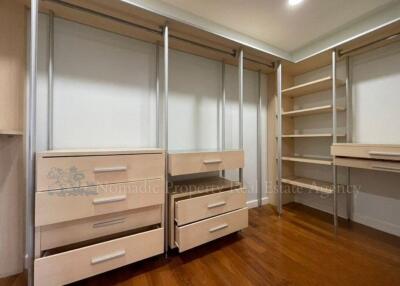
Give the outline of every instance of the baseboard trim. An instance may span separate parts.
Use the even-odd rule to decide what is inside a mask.
[[[251,201],[247,201],[247,206],[249,209],[252,208],[258,207],[258,200],[249,200]],[[263,197],[262,200],[262,205],[265,205],[269,203],[269,201],[268,197]]]
[[[359,215],[357,214],[353,214],[353,221],[378,230],[398,236],[400,236],[400,225],[395,225],[395,224],[384,221],[366,216]]]

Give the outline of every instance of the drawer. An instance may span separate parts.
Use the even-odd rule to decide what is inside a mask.
[[[96,186],[36,193],[35,222],[35,226],[41,226],[79,219],[106,214],[118,212],[155,205],[160,205],[164,203],[164,181],[160,179],[146,180],[127,183]]]
[[[179,249],[179,253],[216,239],[245,228],[248,226],[248,211],[247,207],[242,209],[238,210],[211,218],[183,226],[175,226],[175,240],[176,244]]]
[[[164,247],[164,232],[162,228],[157,229],[125,237],[65,252],[42,258],[36,259],[34,263],[34,284],[42,286],[51,285],[63,285],[111,270],[143,259],[163,253]]]
[[[383,160],[387,160],[400,161],[400,145],[382,145],[352,144],[334,144],[331,148],[331,153],[333,156],[348,157],[352,157],[372,159]]]
[[[114,183],[119,183],[145,179],[150,178],[158,178],[164,176],[164,155],[161,153],[157,154],[120,155],[104,156],[61,157],[38,157],[37,162],[37,191],[41,191],[63,189]]]
[[[175,202],[175,220],[179,226],[224,213],[246,207],[246,196],[245,189],[241,188],[222,192],[210,194],[192,198],[179,200]]]
[[[168,155],[169,168],[169,172],[171,176],[190,174],[223,170],[235,169],[244,167],[244,152],[240,150],[236,151],[208,152],[178,153],[172,153]]]
[[[335,157],[334,162],[335,165],[354,168],[368,169],[380,171],[391,172],[400,173],[400,162],[395,162],[380,160],[355,159],[351,158],[345,158]]]
[[[109,235],[122,232],[136,229],[147,226],[160,224],[162,219],[162,210],[161,205],[158,205],[119,213],[93,217],[86,219],[72,221],[46,226],[40,228],[40,249],[45,250],[80,242]]]

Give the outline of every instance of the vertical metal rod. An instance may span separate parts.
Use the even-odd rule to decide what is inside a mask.
[[[159,45],[157,42],[156,47],[156,59],[155,57],[156,65],[156,80],[155,84],[156,90],[156,144],[157,148],[161,148],[160,133],[160,93],[159,74],[160,76],[159,69]]]
[[[30,39],[30,63],[29,86],[29,92],[26,97],[27,111],[25,130],[26,166],[25,165],[26,179],[26,230],[25,253],[25,267],[27,271],[27,275],[28,285],[33,285],[33,268],[34,246],[34,197],[35,175],[35,160],[36,138],[36,109],[37,87],[37,57],[38,35],[38,0],[31,0]]]
[[[168,247],[169,227],[168,219],[169,215],[169,208],[168,185],[168,102],[169,80],[169,31],[168,26],[165,26],[163,31],[164,43],[164,114],[164,136],[165,162],[165,195],[164,218],[164,234],[165,239],[164,241],[165,257],[169,256],[168,255]]]
[[[48,116],[47,123],[48,131],[47,129],[48,135],[48,147],[47,145],[48,150],[54,150],[54,144],[53,142],[54,138],[54,130],[53,126],[54,118],[54,15],[53,11],[49,11],[49,16],[48,14],[49,19],[48,42]]]
[[[243,150],[244,147],[243,142],[243,52],[242,48],[239,52],[238,74],[238,84],[239,104],[239,149]],[[239,168],[239,180],[242,184],[243,182],[243,168]]]
[[[226,149],[226,143],[225,139],[226,125],[225,127],[226,121],[225,123],[226,117],[226,94],[225,77],[225,73],[226,69],[225,62],[222,62],[222,79],[221,77],[222,83],[222,97],[221,116],[221,149],[224,150]],[[224,178],[226,174],[225,171],[226,170],[222,170],[222,175]]]
[[[332,52],[332,128],[333,144],[337,143],[337,117],[336,94],[336,52],[334,49]],[[333,165],[333,220],[335,228],[337,227],[337,167]]]
[[[352,92],[351,83],[350,56],[347,56],[346,59],[346,142],[348,143],[352,142],[352,98],[351,96]],[[347,168],[347,172],[346,177],[347,181],[346,186],[346,200],[347,220],[351,220],[352,215],[353,201],[353,195],[351,191],[351,185],[350,178],[351,172],[350,168]]]
[[[277,174],[278,180],[277,184],[278,198],[278,212],[281,216],[283,212],[283,206],[282,183],[282,117],[281,113],[282,109],[282,66],[281,62],[278,62],[277,65],[276,75],[277,81],[277,124],[277,161],[277,169],[278,167]]]
[[[261,119],[262,113],[262,105],[261,84],[261,79],[262,75],[260,70],[258,73],[258,98],[257,119],[257,190],[258,202],[258,206],[261,207],[262,203],[262,130],[261,126],[262,118]]]

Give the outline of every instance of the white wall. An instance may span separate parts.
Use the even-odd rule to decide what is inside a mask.
[[[353,142],[377,144],[400,144],[400,123],[399,116],[400,98],[397,93],[400,88],[400,42],[368,53],[353,57],[351,63],[353,82],[352,86],[353,98]],[[361,189],[353,194],[353,219],[358,222],[400,236],[400,195],[399,191],[400,181],[400,174],[356,169],[351,169],[350,183]],[[296,120],[296,129],[311,131],[320,130],[327,130],[331,123],[329,115],[319,115],[317,120],[313,117]],[[296,152],[303,155],[316,153],[318,157],[329,155],[325,147],[328,139],[322,139],[318,141],[298,141],[296,145]],[[302,194],[295,197],[295,201],[329,212],[333,209],[331,198],[314,194]],[[296,175],[305,176],[317,179],[331,180],[332,176],[331,168],[301,164],[296,165]],[[302,82],[325,75],[329,75],[329,69],[324,68],[295,78],[297,83]],[[345,217],[345,196],[339,196],[339,214]],[[309,96],[297,101],[298,107],[310,104]],[[344,78],[344,64],[340,63],[338,69],[338,78]],[[339,119],[340,130],[344,130],[345,120],[343,114]],[[315,96],[322,102],[324,97],[329,99],[329,93]],[[341,171],[339,181],[344,179],[343,169]],[[339,96],[344,96],[344,90],[339,90]]]
[[[55,69],[54,92],[54,149],[77,148],[135,147],[156,147],[156,111],[155,92],[156,70],[156,47],[150,44],[56,18],[55,23]],[[218,149],[218,111],[222,85],[222,63],[171,50],[169,73],[169,150],[211,149]],[[256,145],[256,127],[258,91],[258,73],[245,71],[244,76],[244,137],[246,164],[244,175],[245,184],[249,187],[248,201],[256,200]],[[46,150],[47,126],[47,16],[40,14],[39,37],[39,91],[38,95],[37,150]],[[226,79],[228,103],[226,121],[226,140],[228,148],[238,148],[237,96],[237,67],[227,66]],[[160,78],[163,78],[162,48],[160,48]],[[266,94],[266,77],[262,76],[262,94]],[[266,118],[266,109],[264,104],[263,118]],[[162,80],[159,91],[163,91]],[[263,124],[262,131],[267,130]],[[267,172],[264,166],[263,173]]]

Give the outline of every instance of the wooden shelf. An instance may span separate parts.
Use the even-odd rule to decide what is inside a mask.
[[[331,133],[317,133],[315,134],[290,134],[282,135],[282,138],[312,138],[327,137],[331,137],[334,135]],[[346,135],[344,134],[339,134],[336,136],[340,137],[344,137]]]
[[[23,132],[22,131],[14,130],[0,130],[0,135],[5,135],[12,136],[19,135],[23,135]]]
[[[332,89],[332,78],[330,77],[327,77],[320,79],[306,83],[282,90],[282,96],[297,97],[322,91]],[[337,86],[341,86],[344,85],[344,81],[338,79],[336,80]]]
[[[321,106],[303,109],[296,110],[284,112],[283,111],[282,116],[291,117],[304,116],[316,114],[328,113],[333,111],[333,109],[332,105],[324,105],[326,106]],[[336,110],[339,112],[345,111],[345,108],[341,107],[337,107]]]
[[[296,156],[283,156],[282,159],[284,161],[288,161],[305,163],[321,165],[325,165],[330,166],[333,164],[333,160],[331,159],[325,159],[315,158]]]
[[[320,181],[312,179],[299,177],[293,177],[291,178],[282,178],[282,183],[283,183],[298,187],[313,190],[319,192],[328,194],[332,194],[333,192],[333,184],[329,182]]]

